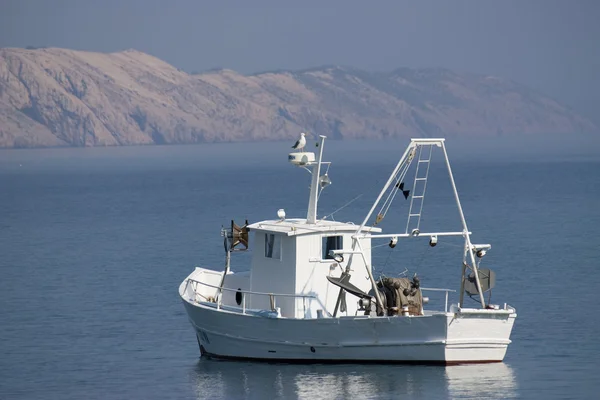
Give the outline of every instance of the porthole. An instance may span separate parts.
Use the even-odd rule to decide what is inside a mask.
[[[242,294],[241,288],[238,288],[237,292],[236,293],[235,298],[237,305],[241,305],[243,297],[243,292]]]

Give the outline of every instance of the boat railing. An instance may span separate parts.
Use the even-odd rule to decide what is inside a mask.
[[[448,296],[449,292],[456,292],[456,290],[439,288],[425,288],[421,287],[421,291],[425,291],[441,292],[445,292],[445,303],[444,312],[448,312]]]
[[[325,309],[324,305],[316,295],[312,294],[293,294],[275,293],[259,292],[237,289],[228,288],[210,284],[189,278],[186,284],[185,292],[190,284],[191,282],[195,296],[199,295],[204,298],[209,302],[215,302],[217,309],[223,308],[222,299],[222,295],[219,294],[216,299],[208,298],[199,294],[197,289],[197,285],[201,285],[223,291],[240,293],[241,297],[241,308],[242,314],[247,314],[246,299],[246,295],[251,295],[265,297],[269,297],[270,307],[270,311],[277,312],[276,301],[277,297],[294,298],[302,298],[304,315],[306,315],[306,298],[316,300],[321,307]],[[236,309],[240,309],[240,307],[231,306]],[[196,298],[193,300],[197,301]]]

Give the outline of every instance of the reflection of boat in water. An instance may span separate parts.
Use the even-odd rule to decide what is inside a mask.
[[[222,231],[225,240],[226,266],[223,272],[198,267],[180,284],[179,292],[190,321],[194,327],[201,353],[210,356],[239,359],[323,361],[383,361],[437,363],[498,362],[504,359],[517,311],[511,305],[489,305],[485,295],[495,284],[494,271],[479,268],[482,259],[491,246],[487,244],[473,244],[460,202],[443,139],[412,139],[366,216],[357,224],[317,218],[317,204],[323,189],[331,183],[328,174],[330,163],[322,160],[325,137],[318,142],[319,153],[297,152],[289,154],[289,162],[310,171],[312,177],[306,218],[287,218],[283,208],[277,212],[278,219],[263,221],[241,227],[231,222],[231,229]],[[396,248],[401,238],[404,246],[435,247],[439,242],[453,237],[462,238],[462,262],[456,259],[455,264],[461,271],[459,303],[448,305],[448,293],[454,290],[422,287],[419,277],[373,277],[372,254],[381,246]],[[421,223],[432,154],[441,154],[461,223],[456,230],[425,231]],[[394,199],[405,202],[407,223],[392,233],[382,234],[380,224],[386,216]],[[230,271],[231,251],[248,249],[250,229],[256,244],[249,271],[237,274]],[[428,298],[422,293],[443,293],[447,298],[442,309],[429,309],[426,305]],[[479,302],[475,307],[464,306],[465,293]],[[443,260],[439,269],[454,261]],[[304,140],[296,145],[303,148]]]
[[[447,379],[448,392],[451,398],[513,398],[517,397],[517,384],[514,373],[511,367],[503,363],[485,364],[467,365],[449,366],[445,368],[446,379]]]
[[[375,396],[385,398],[516,398],[517,387],[512,369],[508,365],[501,363],[439,367],[431,366],[410,366],[393,364],[361,366],[354,364],[272,364],[237,361],[229,362],[202,358],[191,372],[191,380],[195,383],[197,398],[204,399],[265,398],[305,399],[324,398],[332,399],[371,398]]]

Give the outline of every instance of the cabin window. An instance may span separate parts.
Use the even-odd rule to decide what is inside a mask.
[[[322,246],[323,252],[322,259],[333,259],[333,257],[330,253],[331,250],[338,250],[343,249],[343,236],[327,236],[322,238]]]
[[[265,236],[265,258],[281,259],[281,239],[280,235],[266,233]]]

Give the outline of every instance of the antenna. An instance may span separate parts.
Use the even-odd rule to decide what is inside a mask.
[[[313,165],[312,174],[312,180],[310,190],[308,211],[307,212],[307,224],[315,224],[317,216],[317,206],[319,194],[319,188],[325,188],[328,184],[327,179],[323,177],[320,177],[320,173],[322,162],[322,157],[323,153],[324,143],[326,136],[320,135],[320,148],[318,157],[315,164]],[[323,183],[323,186],[320,184]]]

